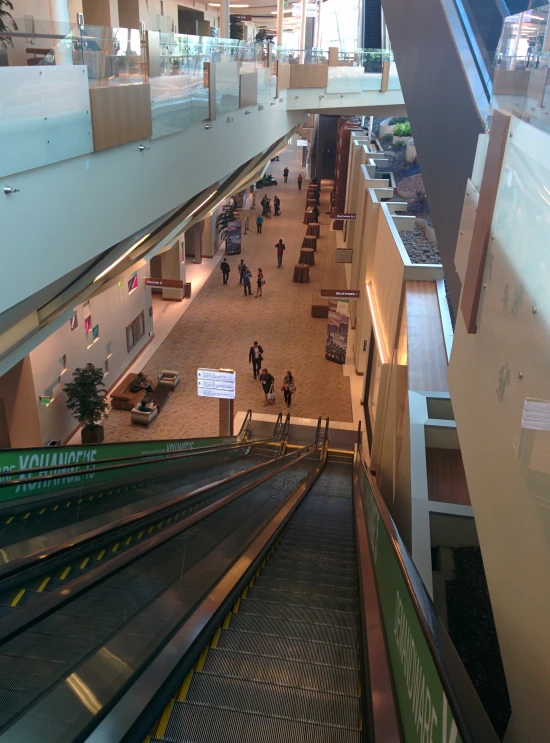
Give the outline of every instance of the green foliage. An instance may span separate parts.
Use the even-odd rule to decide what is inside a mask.
[[[222,211],[221,211],[216,220],[216,227],[222,241],[226,240],[228,224],[236,219],[235,208],[234,203],[230,203],[222,207]]]
[[[0,33],[8,33],[10,30],[17,31],[18,27],[9,11],[15,10],[11,0],[0,0]],[[13,40],[9,37],[0,37],[0,49],[13,48]]]
[[[386,142],[387,143],[392,141],[393,139],[393,134],[389,133],[386,133],[382,138],[382,142]]]
[[[403,137],[407,137],[411,136],[411,128],[410,123],[411,122],[407,121],[402,123],[397,124],[394,131],[394,136]]]
[[[405,141],[399,140],[394,145],[393,144],[394,148],[399,149],[405,148],[407,145]]]
[[[88,427],[94,428],[104,417],[108,409],[108,404],[105,399],[106,391],[103,381],[103,370],[89,363],[83,368],[76,368],[73,374],[73,381],[66,384],[63,389],[67,399],[67,407],[78,422]]]
[[[388,123],[390,125],[394,125],[408,123],[408,120],[409,121],[407,117],[391,117]]]

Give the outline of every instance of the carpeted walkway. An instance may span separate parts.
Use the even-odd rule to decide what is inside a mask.
[[[256,235],[254,222],[264,193],[258,192],[256,209],[250,212],[251,231],[243,239],[242,255],[227,258],[232,269],[227,287],[222,285],[221,271],[216,267],[200,293],[143,370],[154,380],[162,369],[178,369],[183,380],[150,428],[131,426],[129,411],[112,410],[105,423],[105,441],[177,438],[218,435],[218,401],[197,396],[196,374],[199,367],[236,369],[237,375],[236,411],[250,408],[257,413],[275,413],[286,409],[280,388],[286,370],[290,369],[295,377],[297,388],[291,410],[293,416],[312,418],[329,416],[333,421],[353,421],[349,379],[343,376],[342,367],[324,359],[327,320],[311,317],[312,298],[324,288],[346,287],[344,267],[334,262],[335,237],[329,230],[329,192],[322,192],[320,210],[321,233],[315,258],[316,265],[310,268],[311,284],[293,284],[292,279],[306,228],[303,222],[307,184],[305,179],[302,190],[298,191],[296,179],[301,169],[301,148],[289,147],[268,170],[279,182],[278,186],[265,189],[271,199],[277,194],[281,200],[281,217],[265,220],[262,235]],[[264,366],[275,376],[276,404],[267,408],[263,405],[264,397],[258,383],[254,381],[248,359],[249,347],[256,339],[264,348]],[[253,272],[253,297],[244,297],[236,269],[241,257]],[[255,298],[255,276],[261,266],[266,281],[261,298]],[[286,245],[282,268],[278,269],[275,244],[281,236]],[[288,185],[283,184],[282,171],[287,164],[290,174]]]

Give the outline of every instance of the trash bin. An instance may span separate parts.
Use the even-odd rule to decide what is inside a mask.
[[[186,282],[184,285],[184,298],[191,298],[191,284],[190,282]]]

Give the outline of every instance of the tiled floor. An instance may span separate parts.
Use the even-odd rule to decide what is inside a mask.
[[[187,280],[192,282],[193,299],[180,304],[155,302],[155,338],[134,365],[134,369],[142,369],[154,379],[162,369],[178,369],[183,379],[150,429],[130,425],[129,412],[112,410],[105,422],[105,441],[218,435],[218,400],[197,397],[196,372],[199,367],[232,368],[237,371],[237,392],[234,410],[252,409],[256,413],[276,412],[285,408],[280,388],[285,371],[290,368],[298,386],[291,410],[293,416],[315,419],[320,415],[330,417],[332,421],[351,422],[361,419],[360,393],[362,378],[356,377],[353,365],[339,366],[324,359],[327,320],[311,318],[311,302],[322,286],[346,286],[344,267],[334,260],[335,235],[329,232],[329,193],[323,192],[321,198],[321,232],[310,284],[293,284],[292,277],[306,227],[303,223],[307,182],[299,193],[296,183],[301,161],[301,148],[290,147],[281,156],[280,162],[271,163],[269,170],[279,181],[279,186],[266,189],[271,199],[277,193],[281,199],[281,216],[264,222],[263,235],[257,235],[254,229],[243,237],[242,255],[228,258],[232,269],[228,286],[223,286],[219,266],[222,254],[199,265],[187,264]],[[263,406],[263,395],[248,363],[248,350],[255,339],[264,347],[264,364],[275,377],[276,405],[267,409]],[[241,256],[256,276],[257,268],[262,267],[266,281],[263,298],[245,297],[238,283],[237,267]],[[277,268],[275,244],[281,236],[286,246],[282,269]],[[286,164],[290,170],[289,184],[283,184],[282,171]],[[350,380],[354,388],[354,403],[352,408]],[[258,212],[253,211],[250,220],[252,224]]]

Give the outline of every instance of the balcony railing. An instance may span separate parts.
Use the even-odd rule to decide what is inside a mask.
[[[144,138],[157,138],[185,130],[201,121],[211,121],[246,107],[274,103],[285,89],[322,89],[327,96],[399,89],[399,81],[391,53],[384,50],[358,50],[353,54],[340,53],[338,48],[301,50],[284,49],[262,44],[250,44],[237,40],[121,28],[67,25],[33,22],[31,29],[17,19],[17,29],[5,31],[0,37],[9,47],[0,60],[1,91],[0,96],[0,175],[7,175]]]

